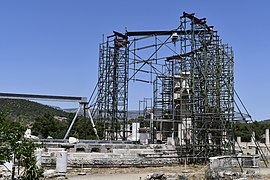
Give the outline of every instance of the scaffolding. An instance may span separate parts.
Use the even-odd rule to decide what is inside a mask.
[[[98,82],[98,96],[97,96],[95,113],[97,113],[98,119],[104,123],[106,127],[106,131],[104,133],[102,138],[108,140],[118,140],[119,138],[125,140],[126,138],[126,131],[125,131],[127,123],[127,110],[128,100],[127,96],[128,90],[128,49],[126,48],[128,44],[127,38],[116,32],[115,31],[114,35],[107,37],[107,41],[100,44],[100,52]],[[121,129],[120,125],[123,125]]]
[[[232,122],[234,118],[234,60],[232,48],[228,45],[223,43],[217,32],[212,26],[208,26],[205,18],[199,19],[193,14],[184,13],[180,18],[180,26],[174,29],[162,31],[127,31],[124,33],[114,32],[113,36],[108,36],[106,40],[100,46],[99,76],[96,101],[92,106],[94,115],[98,120],[103,122],[108,125],[107,129],[104,133],[103,139],[111,140],[126,139],[127,135],[128,89],[128,84],[132,82],[143,82],[148,84],[153,87],[152,107],[145,112],[153,114],[153,122],[152,127],[156,129],[156,133],[151,133],[151,142],[164,142],[171,138],[178,148],[179,156],[184,157],[191,157],[190,161],[205,161],[210,156],[230,154],[234,151],[233,134]],[[147,115],[145,114],[145,120],[149,120]]]

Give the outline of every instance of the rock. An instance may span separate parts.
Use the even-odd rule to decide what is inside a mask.
[[[82,172],[78,173],[78,175],[86,175],[86,173],[85,172]]]
[[[27,129],[24,135],[24,138],[29,139],[35,140],[39,140],[39,137],[32,135],[31,134],[31,129]]]
[[[48,169],[50,170],[46,170],[43,172],[43,176],[46,178],[50,178],[56,176],[56,171],[52,169]]]
[[[153,174],[148,174],[145,179],[146,180],[150,180],[152,175]]]
[[[178,180],[176,174],[172,175],[174,174],[165,174],[162,178],[162,180]]]
[[[228,176],[232,176],[233,174],[233,172],[231,171],[226,171],[225,170],[224,175]]]
[[[218,179],[219,177],[218,176],[218,172],[212,169],[207,169],[207,170],[205,174],[205,179]]]
[[[222,178],[226,177],[224,175],[224,172],[223,171],[219,171],[218,173],[218,177]]]
[[[189,170],[182,170],[182,173],[189,173],[191,171]]]
[[[0,180],[7,180],[11,179],[11,172],[1,172],[0,176]]]
[[[188,177],[186,175],[182,174],[178,174],[178,179],[176,180],[188,180]]]
[[[68,143],[69,142],[71,144],[75,144],[79,143],[79,139],[78,139],[74,137],[69,137]]]
[[[246,173],[247,174],[251,175],[255,174],[255,170],[247,170]]]
[[[151,173],[153,174],[148,174],[145,179],[146,180],[151,180],[158,179],[162,179],[162,178],[164,175],[164,173]]]
[[[153,175],[152,173],[151,179],[162,179],[162,178],[164,175],[164,173],[154,173]]]

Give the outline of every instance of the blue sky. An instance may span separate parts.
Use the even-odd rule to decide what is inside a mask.
[[[1,0],[0,5],[0,60],[1,64],[0,79],[0,92],[66,95],[85,96],[89,97],[97,81],[98,51],[98,46],[102,39],[102,34],[110,35],[113,30],[124,31],[126,26],[129,30],[156,30],[173,29],[179,25],[179,18],[183,11],[196,13],[197,17],[206,17],[209,25],[213,25],[225,43],[229,43],[234,48],[235,60],[235,87],[254,119],[260,120],[270,118],[269,104],[270,98],[269,68],[270,64],[269,56],[270,44],[270,13],[269,8],[270,2],[266,0],[257,1],[231,0],[222,1],[212,0],[171,0],[167,1],[157,0],[138,0],[134,1],[120,0],[109,1],[103,0],[96,1],[84,0],[29,0],[19,1]],[[129,107],[136,110],[138,102],[136,94],[131,97]],[[64,107],[75,106],[66,104],[60,105]],[[143,86],[138,84],[138,90]]]

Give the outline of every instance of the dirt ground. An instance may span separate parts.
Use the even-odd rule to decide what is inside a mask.
[[[182,166],[173,166],[169,167],[155,167],[135,168],[133,167],[129,168],[95,168],[79,169],[75,169],[69,170],[68,179],[77,180],[87,180],[85,179],[94,180],[122,180],[126,179],[131,180],[144,180],[147,175],[151,173],[162,173],[174,175],[175,174],[183,174],[187,175],[190,180],[199,180],[204,179],[204,174],[207,167],[208,166],[190,166],[186,167]],[[77,175],[82,172],[86,174],[84,175]]]
[[[72,180],[144,180],[148,174],[155,173],[163,173],[167,175],[183,174],[187,176],[189,180],[200,180],[205,179],[205,172],[209,166],[196,165],[192,165],[186,166],[181,165],[179,166],[152,167],[138,168],[133,167],[127,168],[72,168],[68,169],[68,173],[66,178]],[[251,170],[261,175],[258,179],[270,180],[270,168],[254,168],[250,169],[244,169],[244,171]]]

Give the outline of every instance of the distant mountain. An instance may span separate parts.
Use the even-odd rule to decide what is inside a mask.
[[[51,114],[55,116],[68,117],[69,113],[62,110],[57,107],[54,107],[45,105],[35,102],[27,100],[19,99],[0,99],[0,112],[1,112],[7,115],[10,119],[15,120],[28,122],[32,122],[35,118],[46,113]]]
[[[134,119],[139,117],[140,115],[139,110],[129,110],[128,113],[128,119]]]
[[[75,112],[79,109],[77,108],[69,108],[65,109],[61,109],[64,111],[68,113],[77,113]],[[81,110],[82,115],[83,113],[83,111]]]

